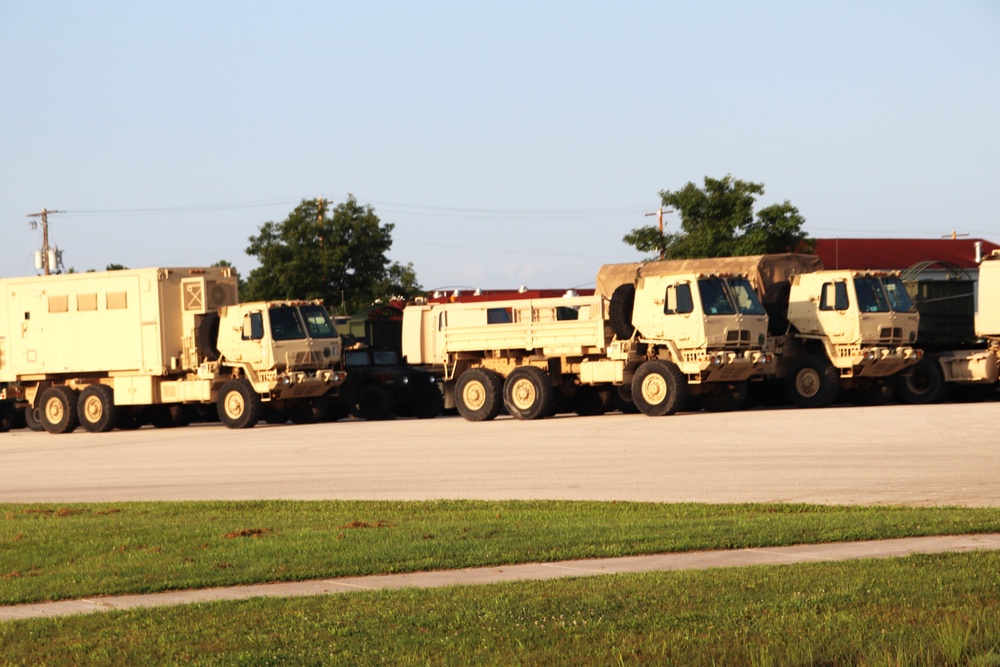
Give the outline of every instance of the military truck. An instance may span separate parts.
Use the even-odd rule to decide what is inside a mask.
[[[1000,253],[995,251],[980,263],[978,285],[968,276],[957,272],[950,280],[920,280],[918,271],[904,281],[921,315],[918,342],[926,351],[925,356],[900,379],[899,398],[908,404],[928,404],[945,400],[957,390],[967,396],[996,397],[997,383],[1000,372]]]
[[[424,419],[434,418],[440,414],[443,406],[442,394],[438,387],[436,375],[429,370],[404,363],[395,350],[375,349],[363,344],[358,344],[344,351],[347,380],[339,387],[338,396],[331,400],[330,416],[335,419],[343,418],[350,414],[357,418],[369,421],[392,419],[397,416]]]
[[[767,315],[745,276],[680,272],[637,278],[628,298],[608,299],[601,296],[541,298],[441,304],[416,303],[406,306],[403,315],[403,352],[410,364],[427,365],[438,373],[444,389],[445,408],[455,407],[469,421],[493,420],[504,408],[517,419],[537,419],[551,415],[561,399],[596,389],[623,391],[645,415],[655,416],[677,413],[689,396],[698,396],[709,410],[736,409],[745,397],[748,378],[760,372],[769,359],[760,349],[765,339]]]
[[[825,270],[818,256],[790,253],[773,255],[665,261],[604,266],[598,274],[597,293],[611,296],[612,306],[621,287],[640,279],[677,271],[734,272],[746,275],[768,313],[768,337],[763,352],[773,355],[774,363],[762,366],[754,379],[770,392],[780,387],[790,403],[800,407],[821,407],[831,404],[843,390],[859,404],[883,403],[890,397],[900,372],[918,361],[922,352],[911,347],[916,339],[919,318],[898,275],[868,271]]]
[[[230,268],[216,268],[155,268],[0,280],[0,382],[8,383],[27,402],[27,424],[56,434],[72,431],[79,425],[91,432],[136,428],[148,420],[160,425],[185,422],[185,409],[192,406],[216,406],[220,420],[231,429],[255,426],[266,406],[320,413],[324,410],[323,397],[342,382],[340,339],[320,301],[238,302],[236,277]]]

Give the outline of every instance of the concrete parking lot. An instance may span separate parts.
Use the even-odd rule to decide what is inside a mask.
[[[838,407],[815,410],[755,410],[722,414],[690,413],[661,418],[614,414],[595,417],[564,416],[526,423],[505,417],[486,423],[469,423],[458,417],[380,422],[347,421],[307,426],[260,426],[248,431],[230,431],[218,424],[89,435],[82,431],[60,436],[22,431],[0,434],[0,502],[46,502],[217,499],[433,499],[438,498],[620,500],[670,502],[784,502],[1000,506],[1000,451],[995,430],[1000,420],[1000,402],[926,406]]]

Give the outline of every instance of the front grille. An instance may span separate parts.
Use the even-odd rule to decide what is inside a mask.
[[[903,335],[901,327],[883,327],[880,329],[879,338],[880,342],[888,343],[901,342]]]
[[[727,344],[750,344],[750,331],[746,330],[727,330],[726,340]]]

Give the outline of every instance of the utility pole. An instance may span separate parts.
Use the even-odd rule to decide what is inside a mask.
[[[49,254],[49,250],[48,221],[47,216],[51,213],[60,213],[63,211],[49,210],[43,208],[41,212],[30,214],[26,217],[32,218],[41,217],[43,237],[43,245],[41,254],[42,264],[44,271],[44,275],[50,275],[51,269]],[[37,229],[37,224],[33,219],[30,223],[32,229]]]
[[[664,213],[670,213],[674,211],[670,209],[665,211],[661,205],[656,212],[648,213],[644,214],[644,217],[657,216],[658,222],[659,232],[662,240],[664,234]],[[661,250],[659,257],[660,260],[665,259],[665,250]]]

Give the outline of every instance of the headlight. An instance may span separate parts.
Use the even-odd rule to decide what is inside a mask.
[[[410,378],[407,376],[403,376],[402,381],[403,384],[408,384]]]
[[[292,384],[292,380],[290,376],[285,375],[280,377],[278,381],[279,384],[284,387],[288,387]]]
[[[721,367],[723,364],[723,360],[722,355],[713,355],[710,360],[711,365],[717,367]]]
[[[870,362],[874,362],[876,358],[875,352],[870,350],[864,353],[863,358],[866,361]]]

